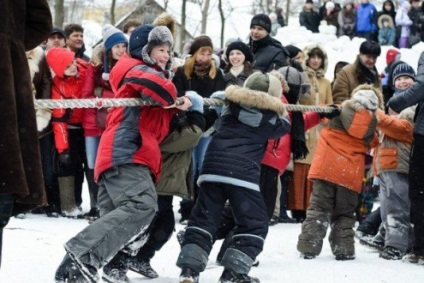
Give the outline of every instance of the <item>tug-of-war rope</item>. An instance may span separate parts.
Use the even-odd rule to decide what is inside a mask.
[[[62,100],[40,99],[34,100],[35,108],[38,109],[48,109],[71,108],[98,108],[121,107],[127,106],[131,107],[142,106],[159,106],[151,101],[145,101],[140,98],[97,98],[95,99],[66,99]],[[329,106],[307,105],[285,104],[287,111],[296,111],[305,112],[310,111],[322,113],[328,113],[335,109]],[[225,102],[219,99],[207,98],[203,98],[204,102],[204,105],[215,106],[221,106]]]

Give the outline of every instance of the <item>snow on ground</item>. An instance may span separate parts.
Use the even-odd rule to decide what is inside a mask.
[[[263,252],[259,257],[260,263],[258,267],[252,268],[251,275],[259,277],[262,283],[279,283],[283,282],[302,283],[312,282],[317,283],[346,283],[350,282],[373,283],[398,283],[402,282],[415,283],[423,282],[424,266],[413,265],[399,261],[389,261],[379,258],[377,253],[356,243],[356,259],[352,261],[339,262],[334,259],[327,240],[325,240],[322,254],[314,260],[305,260],[299,257],[296,247],[297,238],[300,231],[300,224],[279,224],[270,228]],[[27,214],[27,218],[23,220],[12,218],[4,232],[3,260],[0,275],[0,283],[40,283],[53,282],[54,272],[64,256],[63,244],[87,225],[87,221],[62,218],[55,219],[39,215]],[[177,283],[180,270],[175,264],[180,248],[174,233],[171,239],[157,254],[152,261],[152,266],[161,276],[156,279],[148,279],[132,272],[127,273],[132,283],[140,282],[163,283]],[[223,267],[218,267],[213,264],[222,241],[218,241],[215,245],[210,258],[210,263],[205,271],[200,275],[200,282],[205,283],[217,282]],[[177,197],[173,203],[177,212],[179,199]],[[87,189],[85,186],[83,199],[88,199]],[[177,223],[177,232],[185,227]],[[83,203],[84,210],[88,211],[87,203]],[[177,221],[180,215],[176,213]]]

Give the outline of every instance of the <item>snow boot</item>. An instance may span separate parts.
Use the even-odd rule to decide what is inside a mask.
[[[159,277],[158,273],[151,267],[150,262],[146,260],[141,260],[136,258],[132,258],[128,260],[128,265],[130,270],[149,278],[155,278]]]
[[[184,240],[185,230],[181,230],[177,233],[176,237],[177,235],[177,239],[181,247],[183,244]]]
[[[78,210],[75,201],[74,188],[74,184],[75,180],[73,176],[69,176],[65,177],[58,177],[59,189],[60,194],[61,206],[62,215],[66,217],[73,218],[80,218],[82,215],[82,213],[78,213]]]
[[[129,282],[129,278],[126,275],[126,274],[128,270],[127,255],[126,254],[122,252],[118,252],[118,254],[107,264],[103,267],[103,274],[102,279],[106,281],[106,282],[115,283],[124,283]]]
[[[413,252],[410,253],[406,255],[402,258],[402,261],[412,263],[423,265],[424,265],[424,256],[418,255]]]
[[[305,252],[307,253],[301,253],[301,257],[303,257],[303,259],[313,259],[317,256],[316,255],[311,253]]]
[[[81,272],[78,265],[69,255],[70,254],[66,254],[61,263],[57,269],[55,273],[55,283],[64,283],[68,282],[77,283],[86,283],[87,281],[85,277]],[[96,281],[88,281],[91,282],[98,282]]]
[[[379,251],[383,251],[385,243],[384,241],[384,237],[379,233],[378,234],[371,238],[363,237],[365,238],[360,239],[359,243],[365,246],[375,249]]]
[[[240,283],[260,283],[260,280],[257,278],[248,276],[247,274],[242,274],[236,273],[228,269],[224,269],[224,270],[219,280],[219,283],[233,283],[231,282]]]
[[[190,268],[185,267],[184,269],[183,267],[179,278],[179,283],[199,283],[199,272],[196,271]]]
[[[97,207],[98,197],[98,191],[99,187],[97,183],[95,182],[94,177],[94,169],[88,169],[86,173],[87,184],[88,186],[90,199],[90,203],[91,209],[93,209]]]
[[[355,259],[355,255],[353,254],[339,254],[335,256],[335,259],[338,261],[342,261],[353,260]]]
[[[400,260],[406,254],[394,247],[390,246],[386,246],[382,252],[380,253],[379,257],[384,259],[391,260]]]

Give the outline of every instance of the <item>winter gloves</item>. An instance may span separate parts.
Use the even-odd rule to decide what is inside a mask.
[[[71,157],[69,152],[68,151],[64,151],[66,152],[59,153],[58,158],[59,165],[61,168],[65,168],[69,167],[72,163]]]
[[[209,97],[213,99],[218,99],[224,101],[225,99],[225,91],[216,91]],[[214,109],[216,112],[218,116],[220,116],[222,111],[222,105],[218,106],[210,106],[210,109]]]
[[[332,119],[340,115],[341,110],[340,109],[337,105],[331,104],[333,105],[328,105],[328,107],[332,107],[333,108],[331,112],[325,112],[319,113],[319,114],[321,118],[325,118]]]
[[[192,105],[188,110],[192,111],[196,111],[202,113],[203,113],[203,97],[200,96],[197,92],[193,91],[187,91],[185,95],[186,96],[189,98],[192,104]]]

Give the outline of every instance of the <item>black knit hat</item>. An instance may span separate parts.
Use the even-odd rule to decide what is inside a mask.
[[[264,14],[258,14],[254,16],[251,21],[250,27],[251,29],[254,25],[258,26],[260,26],[263,28],[269,33],[271,33],[271,21],[268,15]]]
[[[194,39],[191,45],[189,53],[190,55],[194,55],[196,52],[198,50],[203,47],[210,47],[213,51],[213,44],[209,36],[205,35],[200,35]]]
[[[360,50],[359,50],[361,54],[369,55],[378,57],[381,53],[381,48],[379,44],[377,42],[373,41],[364,41],[360,46]]]
[[[289,54],[289,56],[291,59],[295,57],[297,56],[295,55],[299,55],[297,54],[303,51],[297,47],[293,45],[288,45],[286,46],[285,47]]]
[[[237,50],[241,51],[244,55],[245,57],[245,61],[247,61],[251,63],[253,63],[254,59],[253,53],[252,52],[248,46],[248,45],[244,43],[241,41],[235,41],[228,45],[228,46],[225,53],[227,60],[229,60],[229,56],[231,51],[233,50]]]

